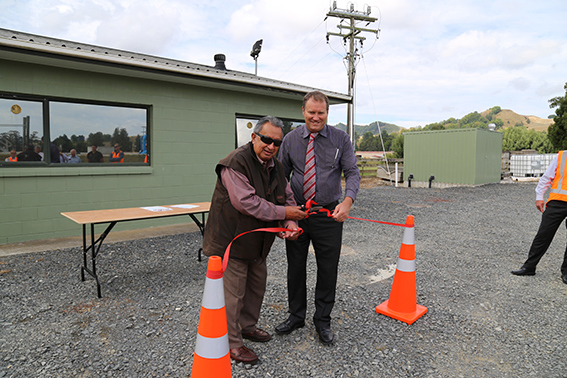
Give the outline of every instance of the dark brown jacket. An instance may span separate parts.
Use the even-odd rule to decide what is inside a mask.
[[[244,232],[259,228],[272,227],[278,227],[278,221],[265,222],[239,212],[232,206],[228,193],[221,180],[221,173],[222,167],[228,167],[245,175],[256,191],[256,195],[276,205],[285,206],[285,190],[287,183],[284,174],[283,165],[276,159],[269,175],[266,169],[259,161],[251,143],[248,143],[232,152],[218,163],[215,170],[217,174],[217,181],[211,203],[210,211],[205,230],[203,245],[203,250],[206,256],[223,256],[226,248],[233,238]],[[230,257],[250,261],[260,261],[266,258],[275,238],[275,234],[266,232],[253,232],[237,239],[231,246]]]

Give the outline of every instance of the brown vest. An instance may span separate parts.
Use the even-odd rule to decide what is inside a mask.
[[[205,229],[203,244],[204,254],[208,256],[223,256],[226,248],[233,238],[244,232],[259,228],[272,227],[278,227],[278,221],[265,222],[241,213],[232,206],[228,193],[222,182],[220,173],[223,167],[230,168],[245,175],[258,196],[276,205],[285,206],[285,190],[287,183],[284,174],[283,164],[274,158],[275,164],[269,175],[266,168],[260,163],[254,150],[251,142],[230,153],[226,158],[222,159],[216,167],[217,181],[213,195],[209,215]],[[237,239],[231,246],[230,257],[250,261],[261,261],[267,257],[276,234],[265,232],[253,232]]]

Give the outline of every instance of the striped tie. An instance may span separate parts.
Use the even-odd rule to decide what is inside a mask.
[[[307,148],[305,167],[304,174],[303,191],[303,195],[306,201],[312,200],[315,196],[316,182],[315,156],[314,149],[314,139],[317,134],[311,133]]]

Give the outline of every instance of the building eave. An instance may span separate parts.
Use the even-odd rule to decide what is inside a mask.
[[[4,59],[81,70],[126,76],[169,81],[195,85],[262,94],[277,97],[298,99],[308,92],[314,90],[319,90],[327,95],[331,104],[347,103],[353,101],[349,95],[271,79],[238,71],[218,69],[210,66],[119,50],[14,31],[0,28],[0,59]]]

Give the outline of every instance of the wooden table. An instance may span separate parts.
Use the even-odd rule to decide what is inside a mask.
[[[81,268],[81,279],[85,282],[85,271],[95,279],[97,286],[98,297],[101,298],[101,287],[96,268],[96,260],[103,242],[114,226],[119,222],[148,219],[187,215],[192,219],[199,228],[202,235],[204,235],[205,219],[205,214],[209,212],[210,206],[210,202],[173,205],[100,210],[69,212],[63,212],[62,215],[81,225],[83,230],[83,265]],[[109,223],[105,231],[95,241],[95,224],[104,224]],[[90,223],[90,246],[87,247],[87,227]],[[87,266],[88,259],[87,257],[89,249],[91,252],[91,268]],[[198,260],[201,261],[201,257],[202,247],[198,252]],[[201,214],[201,222],[197,218],[197,214]]]

